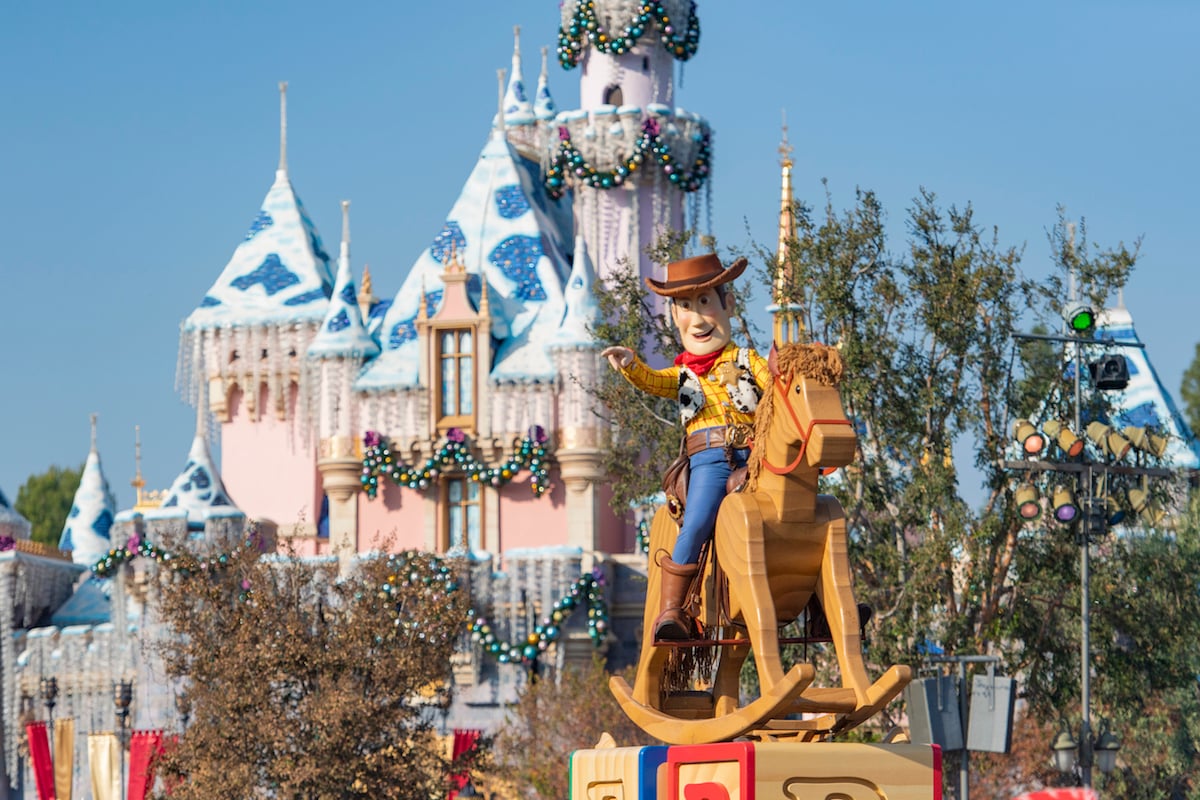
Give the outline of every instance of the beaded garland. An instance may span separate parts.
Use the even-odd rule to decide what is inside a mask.
[[[545,447],[546,435],[541,426],[534,426],[524,439],[514,440],[512,452],[505,462],[491,466],[482,463],[470,450],[464,433],[458,428],[448,429],[445,441],[421,467],[407,465],[397,460],[386,437],[369,430],[364,438],[361,484],[370,499],[378,493],[380,475],[387,476],[396,485],[424,491],[435,485],[439,473],[447,471],[461,473],[472,480],[498,487],[505,485],[527,468],[531,474],[530,487],[535,496],[541,497],[548,488],[548,459]]]
[[[589,164],[573,142],[568,127],[559,127],[559,147],[547,172],[545,183],[548,193],[556,199],[566,192],[568,175],[593,188],[608,189],[620,186],[636,172],[645,162],[656,163],[671,184],[686,192],[693,192],[704,184],[710,171],[711,155],[711,134],[707,129],[701,133],[698,152],[690,169],[677,165],[656,119],[647,119],[642,126],[642,132],[634,146],[634,153],[612,170],[600,170]]]
[[[578,609],[586,604],[588,616],[588,632],[596,648],[601,646],[609,626],[608,609],[603,597],[602,580],[597,572],[583,574],[562,598],[556,602],[550,614],[542,619],[525,638],[524,642],[510,643],[498,638],[487,619],[481,616],[473,608],[468,612],[472,640],[480,644],[485,652],[496,657],[502,663],[531,663],[545,650],[562,635],[562,624]]]
[[[689,4],[685,29],[680,34],[662,3],[652,0],[643,3],[634,19],[619,33],[614,35],[604,29],[597,17],[594,0],[576,0],[575,9],[568,24],[560,27],[557,52],[559,60],[565,70],[577,66],[582,57],[585,44],[589,44],[604,54],[621,55],[631,50],[654,23],[660,30],[660,40],[668,53],[678,60],[687,61],[697,52],[700,35],[699,22],[694,2]]]
[[[638,552],[644,554],[649,554],[649,533],[650,525],[648,521],[644,519],[637,523],[636,545]]]
[[[257,532],[251,532],[243,544],[231,552],[198,558],[189,554],[179,555],[161,549],[149,542],[133,536],[125,546],[110,550],[108,554],[90,567],[95,577],[106,578],[113,574],[114,569],[138,556],[149,558],[182,577],[223,569],[246,548],[260,548]],[[446,593],[457,591],[458,585],[450,568],[437,556],[412,550],[407,550],[388,556],[389,577],[379,586],[380,598],[390,599],[398,587],[421,585],[428,591],[442,591]],[[247,601],[252,593],[250,584],[242,583],[238,600]],[[397,626],[416,628],[419,624],[414,620],[403,621],[397,614]]]

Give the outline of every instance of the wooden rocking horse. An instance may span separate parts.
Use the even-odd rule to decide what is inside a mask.
[[[665,508],[658,510],[651,526],[649,572],[641,652],[634,687],[618,676],[609,685],[626,714],[646,732],[673,745],[719,742],[742,736],[806,740],[847,730],[868,719],[895,698],[912,677],[909,666],[894,666],[872,684],[863,662],[859,612],[852,592],[843,509],[835,498],[816,493],[820,468],[845,466],[853,460],[857,443],[854,428],[843,412],[837,386],[843,369],[839,353],[824,345],[786,344],[769,358],[773,384],[758,406],[747,490],[726,497],[719,511],[713,543],[714,558],[706,559],[700,618],[708,631],[716,632],[717,660],[712,684],[679,690],[666,674],[672,646],[654,641],[653,624],[659,608],[661,573],[654,556],[661,551],[670,552],[679,530]],[[841,672],[841,688],[811,687],[816,670],[803,662],[786,671],[781,660],[779,629],[800,616],[815,595],[824,611]],[[749,652],[753,651],[762,695],[745,706],[740,705],[739,674]],[[796,712],[808,712],[802,720],[783,719]],[[687,646],[714,645],[714,641],[698,640]]]

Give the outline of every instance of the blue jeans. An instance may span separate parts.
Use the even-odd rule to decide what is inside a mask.
[[[680,564],[697,563],[701,547],[713,537],[718,509],[726,494],[726,482],[734,466],[745,466],[749,453],[748,447],[734,450],[734,465],[729,464],[723,447],[713,447],[701,451],[690,457],[689,462],[690,474],[688,491],[682,523],[672,556],[674,562]]]

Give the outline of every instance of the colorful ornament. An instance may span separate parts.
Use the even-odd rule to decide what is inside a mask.
[[[604,583],[601,573],[596,570],[581,576],[554,606],[552,612],[539,623],[525,638],[523,642],[511,643],[499,640],[487,619],[481,616],[472,608],[468,613],[472,640],[480,644],[485,652],[496,656],[501,663],[531,663],[554,642],[559,639],[562,633],[561,623],[586,601],[588,612],[588,632],[596,647],[601,647],[609,626],[609,614],[602,590]]]
[[[673,23],[663,3],[656,0],[648,0],[641,4],[635,17],[618,33],[605,30],[597,18],[594,0],[576,0],[574,10],[568,23],[560,27],[557,54],[563,69],[570,69],[578,65],[586,45],[592,46],[602,53],[610,55],[621,55],[630,51],[654,24],[658,26],[660,41],[670,55],[680,61],[687,61],[696,53],[700,37],[699,22],[694,2],[689,3],[683,32]]]
[[[704,185],[711,168],[711,134],[706,128],[700,133],[698,152],[690,168],[683,168],[675,162],[674,157],[657,121],[648,118],[643,124],[641,134],[635,144],[633,154],[620,163],[612,170],[598,170],[587,162],[572,141],[568,127],[559,127],[559,147],[546,173],[545,184],[548,193],[556,199],[562,196],[571,180],[596,189],[608,189],[620,186],[634,175],[643,164],[657,164],[670,183],[685,192],[692,192]]]
[[[456,427],[447,431],[445,441],[421,467],[405,464],[398,460],[391,450],[388,440],[377,432],[368,431],[364,437],[364,452],[361,484],[370,499],[378,494],[380,474],[390,478],[394,484],[412,489],[424,490],[432,487],[441,471],[461,474],[477,482],[485,482],[497,487],[507,484],[525,470],[531,472],[530,487],[535,496],[542,496],[549,487],[545,431],[536,425],[524,439],[514,441],[512,452],[506,460],[496,465],[483,464],[472,452],[464,432]]]

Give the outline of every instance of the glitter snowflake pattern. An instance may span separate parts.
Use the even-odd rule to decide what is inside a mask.
[[[232,280],[232,286],[244,292],[260,284],[269,297],[285,289],[300,283],[300,278],[285,267],[277,253],[269,253],[256,270]]]
[[[515,283],[514,297],[525,301],[545,300],[547,295],[536,273],[536,264],[543,254],[540,238],[526,235],[513,235],[500,242],[492,251],[489,259],[504,275]]]
[[[513,184],[498,188],[495,192],[495,200],[498,212],[504,219],[514,219],[528,212],[530,208],[528,201],[519,185]]]
[[[264,210],[260,210],[251,225],[245,237],[246,242],[250,240],[260,232],[272,226],[273,224],[273,219],[269,213]]]

